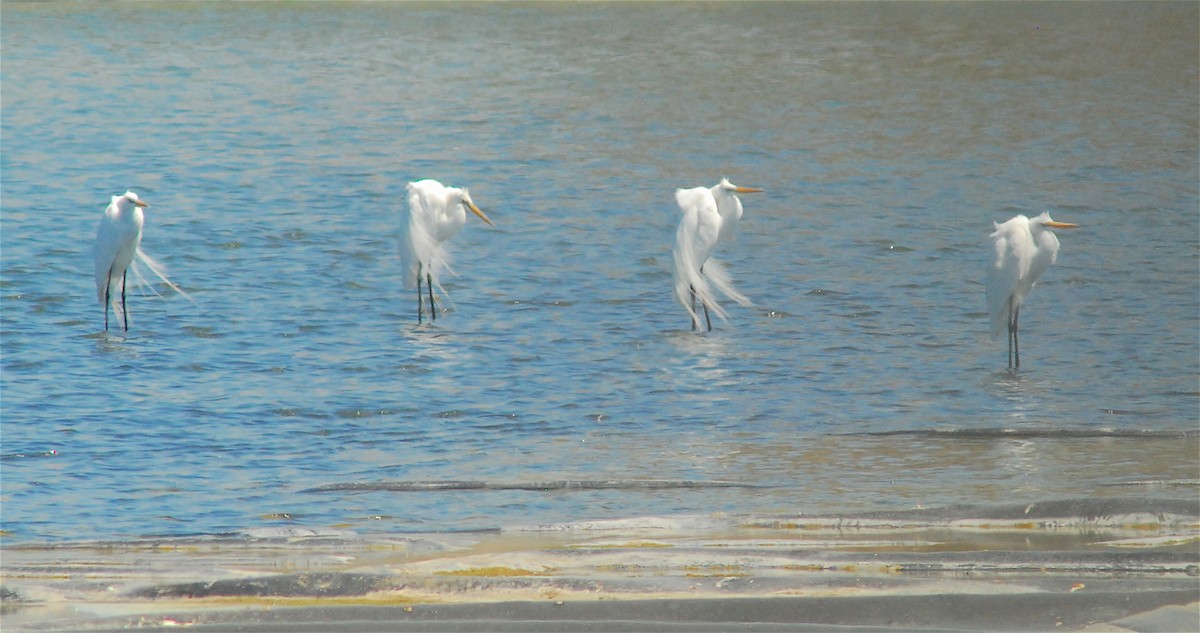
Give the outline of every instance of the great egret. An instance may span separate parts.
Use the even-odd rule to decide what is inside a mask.
[[[997,337],[1007,328],[1009,347],[1009,366],[1019,368],[1018,318],[1021,305],[1043,273],[1055,262],[1060,246],[1059,240],[1050,229],[1074,229],[1079,225],[1053,221],[1047,211],[1034,218],[1018,215],[1003,223],[993,223],[995,230],[990,236],[994,251],[986,282],[986,292],[993,328],[993,338]]]
[[[727,318],[724,309],[716,302],[713,289],[718,289],[733,301],[745,306],[753,305],[750,300],[733,288],[730,277],[718,261],[709,258],[718,240],[730,238],[744,211],[736,194],[757,193],[762,189],[736,186],[723,177],[718,184],[710,188],[701,187],[675,190],[676,201],[683,215],[678,228],[673,253],[675,268],[675,296],[689,312],[693,332],[699,328],[699,318],[694,305],[698,296],[704,310],[705,320],[708,332],[712,329],[709,313],[710,307],[722,320]]]
[[[466,208],[489,225],[494,226],[493,222],[474,204],[466,188],[446,187],[436,180],[425,179],[407,184],[409,218],[407,226],[407,234],[402,242],[402,255],[408,272],[406,283],[415,278],[418,298],[418,324],[423,316],[421,278],[427,283],[431,315],[434,321],[437,316],[433,290],[435,284],[442,294],[446,294],[439,282],[440,273],[448,268],[448,254],[443,244],[458,233],[466,223]]]
[[[112,196],[99,225],[94,246],[94,270],[98,299],[105,309],[105,329],[108,330],[108,312],[110,304],[123,318],[124,331],[128,331],[128,315],[126,307],[126,276],[131,266],[140,283],[146,283],[137,268],[135,258],[143,263],[170,287],[186,297],[186,293],[168,280],[161,266],[140,249],[144,219],[142,208],[150,206],[131,191],[127,191],[121,196]],[[119,282],[120,288],[120,308],[115,305],[115,290]]]

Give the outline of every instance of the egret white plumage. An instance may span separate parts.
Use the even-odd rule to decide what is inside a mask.
[[[736,194],[761,193],[762,189],[736,186],[723,177],[718,184],[710,188],[700,187],[676,190],[675,197],[682,214],[673,251],[674,264],[675,296],[688,311],[693,331],[699,329],[699,317],[695,307],[697,297],[703,307],[707,331],[711,331],[710,309],[723,319],[727,319],[726,311],[716,302],[714,288],[742,306],[752,306],[750,300],[733,288],[730,277],[720,262],[710,257],[718,241],[731,238],[737,223],[743,215],[743,208]]]
[[[110,304],[123,318],[124,331],[128,331],[128,315],[126,304],[127,273],[131,267],[140,285],[145,283],[137,267],[137,261],[142,262],[164,282],[173,289],[186,297],[186,293],[168,280],[161,266],[140,249],[144,219],[142,209],[150,206],[130,190],[118,196],[112,196],[99,225],[94,245],[94,270],[98,299],[105,309],[105,329],[108,330],[108,312]],[[120,292],[120,306],[116,306],[115,295],[118,285]]]
[[[1053,221],[1047,211],[1034,218],[1018,215],[1003,223],[994,223],[995,231],[989,235],[995,252],[986,278],[986,294],[995,338],[1007,328],[1009,347],[1009,367],[1019,368],[1018,317],[1021,306],[1041,276],[1056,260],[1060,245],[1056,236],[1050,229],[1074,229],[1079,225]]]
[[[439,281],[440,274],[448,269],[449,255],[444,244],[461,230],[466,222],[467,208],[490,226],[495,225],[473,202],[466,188],[446,187],[436,180],[425,179],[408,183],[408,213],[407,232],[402,242],[402,256],[407,272],[405,284],[415,279],[418,299],[418,323],[423,315],[422,280],[427,284],[431,318],[436,321],[437,315],[433,289],[436,285],[442,295],[446,294]]]

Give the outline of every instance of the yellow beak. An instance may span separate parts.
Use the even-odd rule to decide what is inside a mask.
[[[1049,228],[1064,229],[1071,229],[1078,228],[1077,224],[1068,223],[1053,221],[1045,222],[1045,226]]]
[[[135,200],[134,202],[136,206],[145,208],[150,206],[149,204],[139,199],[140,200]]]
[[[469,209],[481,219],[489,225],[494,226],[494,223],[472,202],[468,200],[469,201],[465,201]]]
[[[734,189],[735,192],[744,194],[749,193],[755,193],[762,192],[762,189],[749,187],[736,186]]]

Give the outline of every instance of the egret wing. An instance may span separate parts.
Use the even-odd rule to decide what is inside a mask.
[[[693,291],[697,298],[722,320],[727,320],[727,312],[716,302],[715,289],[741,305],[751,305],[750,301],[733,287],[731,279],[720,262],[709,257],[720,235],[722,222],[715,200],[708,188],[699,187],[691,189],[680,189],[676,191],[676,201],[682,213],[673,254],[675,270],[675,294],[677,299],[688,311],[695,323],[699,323],[698,316],[690,304]]]
[[[993,327],[993,337],[997,337],[1007,329],[1011,310],[1019,307],[1027,289],[1023,287],[1023,280],[1027,279],[1035,249],[1026,218],[1018,216],[1001,224],[994,224],[995,230],[990,236],[993,247],[993,255],[986,281],[986,294]]]
[[[401,243],[401,254],[404,268],[407,272],[404,282],[407,288],[415,287],[418,273],[431,277],[434,287],[445,297],[449,297],[440,283],[440,277],[443,272],[452,272],[449,267],[449,254],[438,239],[439,203],[444,207],[445,189],[438,181],[427,179],[407,184],[407,207],[408,215],[407,228]]]
[[[121,238],[119,231],[108,221],[101,221],[93,247],[94,265],[94,271],[98,302],[104,306],[106,291],[110,284],[110,270],[120,248]]]
[[[721,220],[715,199],[707,188],[676,189],[676,200],[683,214],[677,237],[676,248],[684,251],[687,262],[692,264],[697,271],[704,265],[719,237]]]

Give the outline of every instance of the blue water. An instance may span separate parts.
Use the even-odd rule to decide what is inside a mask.
[[[3,533],[7,542],[218,533],[279,525],[376,531],[450,530],[652,514],[858,510],[1127,494],[1136,482],[1196,480],[1200,459],[1200,222],[1198,4],[532,4],[5,4],[3,8],[0,469]],[[747,197],[738,237],[717,250],[756,309],[729,305],[732,319],[699,336],[670,294],[675,188],[714,184],[721,176],[766,192]],[[444,281],[453,303],[435,324],[416,325],[416,298],[403,287],[397,250],[405,182],[428,177],[468,188],[497,228],[472,220],[451,245],[457,276]],[[1022,312],[1022,370],[1007,371],[1004,340],[990,340],[982,282],[991,222],[1047,210],[1082,229],[1061,232],[1062,252]],[[131,331],[106,333],[92,283],[90,245],[107,198],[131,188],[149,202],[143,245],[195,302],[162,288],[130,297]],[[394,490],[378,483],[480,481],[484,488]],[[629,485],[527,490],[509,483],[631,481]],[[1154,494],[1194,498],[1195,486],[1155,487]],[[640,480],[689,483],[688,487],[637,485]]]

